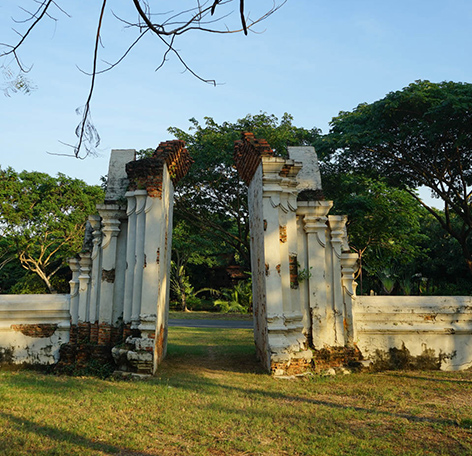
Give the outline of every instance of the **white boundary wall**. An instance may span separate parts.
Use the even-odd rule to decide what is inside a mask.
[[[423,354],[428,350],[434,350],[434,356],[443,358],[441,364],[441,370],[462,370],[472,367],[472,297],[405,296],[356,296],[353,300],[353,310],[355,325],[354,340],[366,359],[375,360],[376,350],[387,352],[391,348],[407,348],[412,356],[418,356]]]
[[[57,294],[55,295],[0,295],[0,363],[17,364],[25,363],[46,365],[56,363],[59,358],[59,349],[62,344],[69,342],[70,318],[70,295]]]

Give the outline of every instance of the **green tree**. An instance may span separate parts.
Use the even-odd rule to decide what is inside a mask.
[[[471,196],[472,174],[472,84],[451,82],[433,83],[426,81],[417,81],[400,91],[392,92],[382,99],[371,104],[361,104],[351,112],[342,112],[332,120],[330,132],[323,143],[332,153],[332,160],[340,170],[361,172],[367,175],[385,177],[391,185],[402,188],[419,201],[449,234],[458,241],[469,270],[472,275],[472,252],[468,243],[472,230],[472,200]],[[414,189],[422,186],[428,187],[434,196],[441,199],[444,207],[441,212],[422,201]],[[453,213],[459,223],[452,223]]]
[[[16,256],[24,268],[38,275],[45,284],[50,293],[55,291],[51,281],[52,277],[66,264],[66,259],[74,255],[81,250],[85,225],[88,215],[96,212],[95,205],[104,199],[103,191],[97,186],[90,186],[78,179],[73,179],[61,174],[56,177],[37,172],[15,172],[12,168],[0,169],[0,234],[9,240]]]
[[[425,213],[421,220],[421,230],[424,236],[424,240],[420,244],[426,256],[421,261],[417,261],[416,268],[415,287],[422,283],[424,289],[423,292],[436,295],[472,295],[472,282],[465,262],[456,260],[461,257],[461,248],[455,239],[447,232],[441,228],[434,218],[429,213]],[[451,224],[461,223],[457,216],[451,213]],[[469,246],[472,250],[472,239],[469,237]]]
[[[348,230],[350,247],[359,254],[360,261],[359,278],[361,295],[365,290],[365,270],[373,278],[381,283],[384,293],[391,294],[396,283],[404,281],[416,272],[412,270],[417,258],[423,257],[425,235],[421,233],[421,221],[425,211],[415,198],[405,191],[388,185],[385,181],[359,175],[336,173],[328,174],[325,166],[323,184],[324,194],[335,203],[331,214],[348,215]],[[372,288],[372,280],[368,280],[368,289]]]
[[[308,130],[292,125],[293,117],[285,113],[280,121],[276,116],[262,113],[253,116],[249,115],[233,123],[229,122],[217,123],[210,117],[206,117],[204,126],[194,119],[190,119],[191,125],[188,132],[174,127],[168,130],[178,138],[185,141],[194,162],[188,174],[181,182],[176,190],[175,211],[176,215],[201,232],[233,251],[238,262],[242,264],[245,270],[249,269],[250,260],[249,253],[249,230],[246,185],[241,181],[233,164],[234,142],[240,138],[242,132],[253,132],[257,137],[266,139],[278,155],[287,155],[287,146],[296,145],[313,145],[321,132],[315,128]]]

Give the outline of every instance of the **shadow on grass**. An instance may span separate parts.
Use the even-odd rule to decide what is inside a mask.
[[[427,423],[437,425],[460,427],[456,421],[448,419],[416,416],[408,413],[401,413],[383,410],[376,407],[371,408],[359,406],[342,404],[325,400],[314,399],[300,395],[293,395],[280,392],[276,392],[260,389],[251,388],[222,384],[217,381],[187,372],[184,376],[167,377],[166,379],[173,387],[191,391],[206,389],[213,394],[224,395],[224,391],[240,393],[243,395],[252,395],[279,401],[282,403],[292,402],[294,405],[303,403],[339,410],[360,412],[379,418],[383,417],[398,418],[404,419],[411,422]],[[218,407],[221,409],[221,404],[216,405],[210,405],[209,408]],[[235,409],[234,413],[239,413]],[[273,380],[276,381],[284,381],[282,380]]]
[[[472,380],[468,380],[448,378],[428,377],[417,375],[413,373],[410,374],[406,372],[398,373],[395,370],[393,373],[387,372],[382,374],[384,375],[394,377],[405,378],[411,380],[418,380],[434,382],[449,383],[461,384],[468,385],[472,385]]]
[[[22,435],[25,431],[60,442],[65,442],[85,448],[89,450],[106,453],[107,454],[133,456],[152,456],[150,453],[138,452],[119,447],[103,442],[97,442],[69,431],[59,429],[55,427],[39,424],[27,419],[17,417],[12,414],[4,412],[0,412],[0,416],[8,420],[10,424],[16,428]],[[8,446],[2,442],[0,434],[0,448],[8,448]]]

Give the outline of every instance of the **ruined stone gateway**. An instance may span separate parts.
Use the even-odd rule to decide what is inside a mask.
[[[234,161],[241,177],[248,186],[253,287],[254,336],[257,355],[266,370],[276,376],[300,374],[306,371],[373,363],[380,369],[413,366],[454,370],[472,367],[472,297],[356,296],[354,278],[358,255],[349,251],[345,216],[328,215],[333,202],[324,200],[316,152],[312,147],[288,147],[289,158],[276,157],[267,141],[246,132],[235,145]],[[97,206],[98,215],[90,215],[82,252],[70,261],[72,275],[70,295],[0,296],[0,363],[76,364],[80,367],[91,359],[115,362],[119,372],[153,375],[166,355],[174,187],[187,173],[192,161],[182,141],[162,142],[151,158],[136,160],[134,150],[112,150],[105,203]]]

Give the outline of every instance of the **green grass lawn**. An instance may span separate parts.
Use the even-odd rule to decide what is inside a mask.
[[[251,330],[177,328],[169,328],[169,353],[157,376],[144,381],[124,381],[45,375],[30,371],[0,372],[0,455],[193,455],[452,455],[472,455],[472,372],[449,373],[439,372],[391,372],[372,374],[355,374],[332,377],[306,377],[294,380],[273,379],[261,371],[255,359]]]

